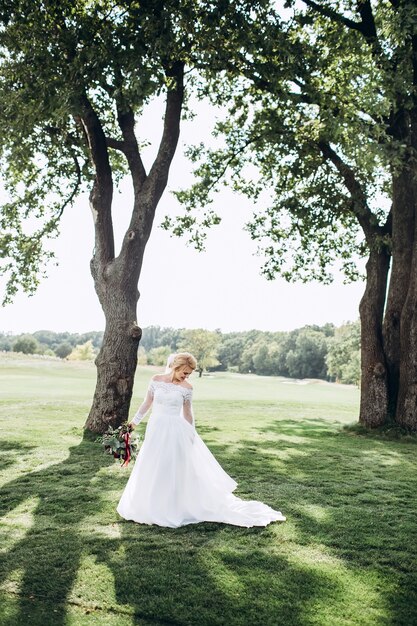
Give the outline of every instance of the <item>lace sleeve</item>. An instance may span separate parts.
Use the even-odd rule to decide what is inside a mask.
[[[192,425],[194,425],[194,419],[192,407],[192,389],[188,390],[184,393],[183,408],[183,415],[186,420]]]
[[[154,394],[154,386],[152,380],[148,388],[147,393],[142,403],[131,421],[131,423],[135,425],[139,424],[144,417],[151,406],[153,402]]]

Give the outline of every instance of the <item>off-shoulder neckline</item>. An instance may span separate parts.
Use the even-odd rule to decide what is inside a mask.
[[[168,385],[172,385],[175,387],[179,388],[184,389],[187,391],[192,391],[193,389],[193,387],[186,387],[182,385],[175,383],[167,381],[163,381],[152,379],[152,383],[156,383]]]

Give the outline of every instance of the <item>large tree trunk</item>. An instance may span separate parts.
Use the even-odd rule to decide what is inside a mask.
[[[90,198],[95,227],[95,250],[91,265],[95,288],[106,318],[106,324],[102,347],[96,361],[97,369],[97,382],[92,406],[84,428],[102,434],[110,425],[114,427],[127,420],[132,393],[141,331],[137,324],[136,307],[139,295],[137,289],[145,248],[150,235],[156,208],[167,183],[169,170],[177,146],[183,98],[183,83],[184,63],[176,62],[165,71],[173,84],[167,95],[163,132],[158,152],[149,174],[145,172],[134,130],[135,120],[133,111],[123,99],[118,104],[118,120],[123,140],[106,137],[99,119],[85,95],[83,102],[83,115],[81,120],[88,139],[96,175]],[[125,234],[119,255],[115,258],[111,209],[113,185],[108,148],[121,151],[127,160],[132,180],[134,193],[134,205],[129,227]]]
[[[388,373],[388,389],[389,393],[388,412],[389,419],[394,420],[396,414],[400,375],[400,365],[402,357],[408,349],[406,344],[401,348],[401,336],[408,332],[403,326],[403,322],[408,326],[408,314],[404,315],[404,305],[409,291],[414,239],[414,213],[413,204],[410,197],[410,172],[406,170],[393,178],[392,231],[392,265],[386,309],[383,326],[384,348]]]
[[[140,229],[129,229],[125,235],[120,255],[103,267],[95,254],[91,261],[91,271],[94,281],[96,292],[105,315],[106,323],[102,346],[95,362],[97,367],[97,381],[93,401],[85,428],[98,433],[104,432],[109,426],[116,427],[128,419],[130,403],[133,391],[134,379],[137,363],[137,353],[142,332],[137,323],[137,304],[139,297],[137,286],[142,264],[145,247],[150,234],[156,205],[147,209],[140,193],[135,204],[140,205],[142,215],[148,214],[148,218]],[[132,213],[139,212],[136,205]]]
[[[382,425],[387,420],[388,390],[388,382],[386,362],[384,353],[382,335],[382,322],[390,257],[384,247],[382,250],[372,249],[366,267],[367,273],[366,288],[360,304],[361,334],[361,381],[360,422],[366,426],[372,428]]]
[[[413,105],[409,111],[410,129],[410,157],[408,161],[408,170],[409,174],[407,182],[409,209],[414,219],[414,241],[410,283],[409,289],[403,311],[401,333],[401,344],[402,358],[400,372],[400,383],[396,419],[399,424],[417,432],[417,252],[416,248],[417,238],[417,168],[416,164],[417,146],[417,33],[414,28],[414,32],[411,38],[412,48],[413,89],[412,96]]]
[[[85,427],[94,432],[101,433],[110,425],[115,427],[128,420],[129,408],[133,390],[134,378],[137,362],[137,353],[141,335],[141,331],[136,322],[136,306],[138,298],[136,272],[122,274],[116,260],[107,272],[106,276],[94,274],[94,259],[92,265],[92,271],[98,295],[105,315],[106,323],[102,346],[95,362],[97,367],[97,382],[92,405]]]
[[[377,225],[375,217],[368,206],[366,193],[354,170],[336,152],[328,142],[322,140],[317,143],[324,157],[332,162],[340,174],[349,193],[352,201],[352,208],[362,228],[370,250],[369,257],[366,267],[366,288],[359,307],[361,323],[361,396],[359,421],[366,426],[372,428],[382,425],[387,420],[388,394],[388,375],[383,343],[382,328],[390,255],[386,244],[383,240],[389,230],[389,221],[383,228]]]
[[[417,290],[416,279],[413,278],[403,311],[401,327],[401,349],[402,355],[400,369],[400,379],[396,417],[396,421],[399,425],[415,431],[417,430]],[[417,268],[415,268],[412,275],[415,275]]]
[[[417,250],[414,242],[412,259],[408,264],[410,271],[409,285],[401,316],[400,333],[400,346],[401,358],[399,376],[399,388],[396,415],[396,422],[400,425],[415,431],[417,430]],[[412,215],[414,226],[413,232],[415,243],[417,239],[417,198],[416,181],[417,173],[409,170],[407,179],[403,181],[405,185],[401,191],[401,199],[407,203],[402,209]]]

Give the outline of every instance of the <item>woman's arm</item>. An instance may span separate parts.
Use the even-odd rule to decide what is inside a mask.
[[[186,420],[192,425],[194,425],[194,419],[192,405],[192,394],[191,389],[187,394],[184,399],[183,408],[183,415]]]
[[[142,403],[138,409],[130,423],[133,430],[136,427],[144,417],[151,406],[153,402],[154,394],[153,386],[151,382],[148,388],[147,393]]]

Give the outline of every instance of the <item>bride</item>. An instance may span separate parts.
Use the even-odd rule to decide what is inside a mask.
[[[145,437],[136,461],[117,508],[120,517],[140,523],[176,528],[184,525],[207,521],[226,523],[244,527],[265,526],[273,521],[286,521],[281,513],[258,501],[244,501],[232,494],[237,484],[222,468],[199,436],[195,429],[192,407],[192,387],[187,380],[197,365],[196,359],[188,352],[170,355],[168,372],[152,378],[145,398],[131,422],[133,428],[140,422],[153,404],[153,409],[147,425]]]

